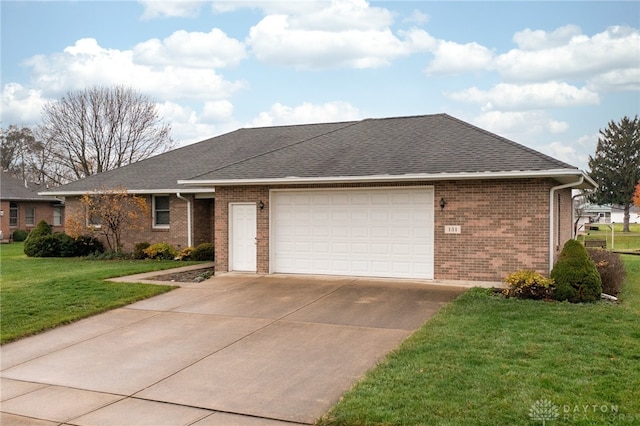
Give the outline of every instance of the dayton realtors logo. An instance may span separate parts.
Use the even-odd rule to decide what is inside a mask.
[[[550,401],[545,399],[541,399],[532,404],[529,411],[529,416],[532,420],[537,421],[542,421],[543,426],[546,424],[546,421],[552,421],[558,419],[560,413],[558,407]]]

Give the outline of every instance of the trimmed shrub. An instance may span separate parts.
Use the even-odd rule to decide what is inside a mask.
[[[195,249],[192,247],[186,247],[179,252],[175,259],[181,261],[186,261],[191,260],[192,254]]]
[[[591,259],[595,264],[601,278],[602,286],[602,292],[611,295],[617,296],[619,293],[625,277],[625,267],[619,254],[600,249],[587,249],[589,255]]]
[[[101,241],[94,237],[86,235],[81,235],[75,238],[75,242],[76,248],[74,256],[80,256],[82,257],[91,255],[96,254],[104,253],[104,247]]]
[[[593,302],[600,299],[600,295],[602,292],[601,279],[596,266],[589,256],[584,246],[579,242],[575,240],[569,240],[565,244],[557,262],[551,272],[550,276],[555,282],[554,298],[561,301],[566,300],[574,303],[589,302]]]
[[[47,241],[39,242],[41,238],[52,236],[52,231],[50,225],[48,225],[46,221],[42,220],[36,226],[28,235],[25,240],[24,249],[25,254],[30,257],[51,257],[49,256],[43,256],[42,253],[50,253],[53,248],[51,246],[57,243],[53,239],[47,238]]]
[[[28,233],[26,230],[22,230],[18,229],[13,232],[12,238],[14,242],[20,242],[25,241],[28,235]]]
[[[140,260],[145,259],[149,256],[145,253],[145,251],[150,245],[150,243],[146,242],[139,242],[134,244],[133,258]]]
[[[148,258],[152,259],[167,260],[171,260],[175,258],[178,254],[176,249],[171,245],[167,243],[157,243],[151,245],[147,248],[144,251]]]
[[[198,261],[214,261],[214,244],[210,243],[202,243],[197,246],[194,250],[191,256],[191,260]]]
[[[524,299],[532,299],[536,300],[547,299],[553,297],[554,285],[554,280],[545,277],[539,273],[531,270],[520,270],[507,276],[504,281],[508,286],[502,293],[508,297],[514,297]]]

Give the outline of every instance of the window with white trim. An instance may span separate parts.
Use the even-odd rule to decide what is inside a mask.
[[[14,202],[10,202],[9,217],[9,223],[10,227],[17,227],[18,225],[18,204]]]
[[[35,226],[35,208],[33,207],[26,207],[25,210],[25,225],[30,226]]]
[[[153,228],[169,228],[170,224],[170,197],[167,195],[153,195]]]
[[[53,226],[62,226],[62,207],[54,207],[53,210]]]

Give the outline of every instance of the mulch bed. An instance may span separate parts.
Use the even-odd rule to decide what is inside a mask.
[[[151,277],[152,280],[160,281],[183,282],[197,282],[202,280],[213,276],[214,272],[214,268],[202,268],[204,269],[199,269],[181,272],[177,272],[161,275]]]

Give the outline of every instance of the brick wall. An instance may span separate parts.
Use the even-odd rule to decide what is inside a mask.
[[[435,244],[434,273],[436,279],[449,280],[500,281],[508,274],[519,269],[532,269],[547,275],[549,270],[549,190],[556,183],[545,179],[515,179],[511,180],[485,180],[422,182],[374,185],[378,187],[424,185],[434,186],[435,192],[434,232]],[[228,205],[232,202],[265,202],[265,209],[257,212],[257,230],[258,242],[257,263],[258,273],[269,273],[269,189],[285,188],[282,186],[246,186],[242,187],[216,187],[215,225],[216,267],[218,271],[228,271]],[[560,231],[557,240],[557,247],[561,248],[565,241],[571,237],[571,190],[557,191],[560,202],[560,215],[556,218]],[[335,184],[331,185],[303,185],[295,188],[315,188],[364,187],[368,185]],[[445,234],[444,225],[460,225],[461,234]],[[438,205],[441,198],[446,199],[446,207],[442,211]]]
[[[64,232],[64,225],[57,226],[53,226],[54,212],[54,207],[62,207],[62,223],[64,224],[65,210],[64,206],[55,206],[49,202],[41,202],[15,201],[18,208],[18,221],[17,226],[10,226],[10,201],[1,200],[0,207],[4,214],[0,218],[0,228],[3,234],[3,239],[8,240],[14,231],[19,229],[29,231],[35,227],[42,220],[46,221],[52,228],[52,232]],[[26,225],[26,212],[27,208],[34,208],[35,218],[33,225]]]
[[[216,271],[229,271],[229,252],[228,248],[229,232],[228,220],[229,214],[229,204],[236,202],[247,202],[256,203],[257,215],[257,273],[269,273],[269,187],[263,186],[244,186],[242,187],[216,187],[214,233]],[[258,209],[259,200],[265,205],[263,210]]]
[[[187,202],[178,198],[174,195],[170,195],[170,226],[166,229],[153,227],[152,214],[152,195],[142,195],[146,200],[149,207],[149,214],[145,221],[143,230],[128,230],[122,233],[122,242],[124,251],[132,251],[136,242],[147,242],[151,244],[165,242],[170,244],[179,249],[184,248],[188,246],[187,226]],[[79,201],[79,197],[67,197],[65,202],[66,208],[66,218],[81,218],[85,221],[85,210]],[[184,195],[184,197],[193,200],[193,196],[189,195]]]

